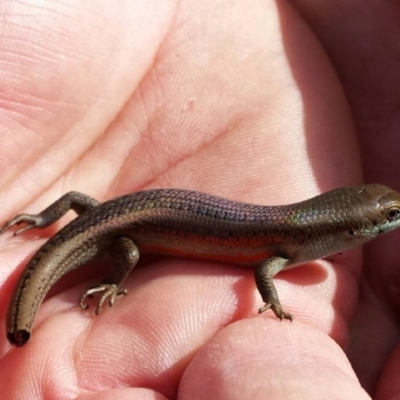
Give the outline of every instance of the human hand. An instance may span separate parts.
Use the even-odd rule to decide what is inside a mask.
[[[307,198],[335,187],[362,182],[360,170],[364,167],[367,179],[395,186],[396,157],[380,162],[386,148],[372,136],[378,130],[395,149],[395,124],[384,127],[384,103],[378,128],[367,117],[380,87],[360,98],[359,93],[370,88],[370,76],[348,60],[363,41],[347,32],[338,21],[331,29],[323,6],[298,4],[298,12],[286,3],[261,2],[257,3],[183,2],[176,4],[141,2],[118,5],[100,1],[61,7],[59,2],[43,7],[3,10],[7,33],[2,40],[2,143],[0,147],[2,222],[22,211],[37,213],[68,190],[79,190],[101,200],[148,187],[179,187],[195,189],[259,204],[283,204]],[[282,304],[295,318],[293,323],[280,322],[270,313],[256,317],[261,301],[250,270],[224,265],[172,259],[156,260],[134,272],[127,282],[128,295],[98,317],[77,307],[77,299],[92,278],[89,270],[77,271],[58,284],[39,311],[31,341],[22,349],[10,348],[3,336],[0,385],[6,398],[99,398],[223,398],[320,398],[368,398],[347,359],[350,327],[357,327],[352,342],[361,345],[391,308],[360,321],[359,316],[371,309],[368,304],[357,313],[360,249],[339,256],[333,265],[323,261],[284,272],[276,281]],[[28,258],[59,226],[14,238],[7,235],[0,237],[2,320],[16,281]],[[367,249],[366,282],[384,283],[396,264],[388,256],[398,235],[394,233]],[[353,344],[349,352],[361,368],[371,355]],[[372,393],[384,363],[361,380]],[[385,357],[394,344],[385,339],[385,346],[370,349],[374,360]],[[394,79],[394,60],[382,64],[381,79]],[[387,316],[381,338],[395,337],[393,317]],[[397,381],[387,368],[379,383],[381,391]],[[364,166],[358,159],[357,140],[362,144]],[[387,30],[375,47],[395,34]],[[376,275],[376,260],[387,266]],[[358,18],[358,26],[367,27],[370,20]],[[351,14],[338,14],[337,20],[346,22]],[[351,111],[343,92],[351,99]],[[353,112],[359,134],[355,135]]]

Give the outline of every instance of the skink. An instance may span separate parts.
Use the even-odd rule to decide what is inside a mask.
[[[303,263],[335,254],[364,243],[400,226],[400,193],[380,184],[370,184],[360,186],[340,188],[295,204],[279,206],[265,206],[242,203],[195,191],[172,189],[158,189],[139,192],[116,198],[101,204],[96,200],[78,192],[69,192],[37,215],[19,214],[0,228],[0,235],[14,225],[27,224],[13,234],[33,228],[43,228],[49,226],[71,209],[75,210],[79,215],[46,242],[34,255],[20,277],[8,308],[6,319],[7,337],[10,343],[19,347],[25,344],[30,338],[36,313],[47,292],[57,280],[70,271],[86,263],[94,257],[106,251],[110,251],[114,259],[108,275],[103,281],[88,288],[80,297],[80,306],[86,309],[85,298],[100,293],[100,299],[96,309],[97,315],[106,300],[112,306],[117,295],[127,293],[121,286],[138,261],[140,253],[152,253],[238,264],[254,268],[256,285],[265,303],[259,313],[271,309],[279,319],[292,319],[292,315],[283,310],[272,279],[280,271]]]

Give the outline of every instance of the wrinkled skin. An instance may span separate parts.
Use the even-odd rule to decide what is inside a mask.
[[[307,198],[335,187],[375,181],[400,190],[398,149],[399,135],[400,5],[390,2],[252,1],[129,1],[53,2],[33,4],[9,1],[0,7],[2,22],[1,40],[0,183],[1,223],[22,211],[38,212],[68,190],[79,190],[101,200],[144,188],[177,187],[196,189],[240,200],[264,204],[282,204]],[[0,386],[5,399],[167,399],[277,399],[296,398],[319,399],[383,399],[400,396],[399,308],[399,232],[394,232],[363,248],[282,273],[276,283],[283,306],[296,317],[293,323],[278,321],[270,312],[258,317],[256,311],[262,304],[250,271],[232,266],[171,259],[144,260],[148,267],[138,269],[127,281],[128,295],[95,318],[92,308],[81,311],[76,303],[85,286],[96,278],[95,268],[76,271],[58,283],[40,309],[31,341],[23,348],[11,348],[1,335]],[[0,319],[3,325],[8,301],[19,274],[34,251],[69,218],[69,214],[59,225],[12,238],[9,232],[1,237]]]

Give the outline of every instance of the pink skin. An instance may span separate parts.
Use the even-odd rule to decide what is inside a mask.
[[[1,223],[22,211],[38,212],[68,190],[79,190],[101,200],[144,188],[175,187],[195,189],[255,203],[280,204],[307,198],[332,188],[362,182],[378,181],[399,190],[399,96],[400,6],[390,2],[341,2],[299,1],[290,3],[265,1],[244,2],[211,0],[174,2],[161,1],[81,2],[71,0],[36,6],[10,1],[2,9],[1,69],[0,197]],[[139,269],[127,281],[128,294],[96,318],[92,308],[82,312],[76,303],[86,284],[94,280],[90,270],[75,273],[58,284],[40,309],[31,341],[21,349],[12,348],[1,335],[0,385],[4,398],[16,399],[29,393],[29,399],[160,399],[177,397],[184,399],[283,399],[287,398],[328,399],[385,399],[399,394],[400,352],[397,348],[399,309],[399,232],[395,232],[366,247],[362,264],[360,248],[325,262],[314,263],[282,273],[276,283],[283,307],[295,315],[294,323],[280,322],[270,312],[256,317],[261,302],[250,270],[224,265],[172,259],[148,260],[152,267]],[[19,274],[31,255],[58,226],[13,238],[7,233],[1,237],[0,317],[3,327],[7,303]]]

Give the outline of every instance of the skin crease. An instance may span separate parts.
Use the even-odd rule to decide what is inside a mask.
[[[78,190],[101,200],[145,188],[176,187],[201,190],[239,200],[263,204],[282,204],[302,200],[338,186],[375,181],[400,191],[398,150],[399,50],[399,6],[386,2],[323,3],[311,0],[294,2],[246,1],[118,2],[118,7],[109,1],[71,2],[47,2],[46,6],[10,1],[0,8],[3,29],[0,44],[1,107],[0,112],[0,202],[2,223],[20,212],[38,212],[68,190]],[[21,349],[11,348],[1,335],[0,386],[6,399],[132,399],[246,399],[324,398],[383,399],[399,396],[398,304],[398,231],[366,247],[361,271],[361,249],[337,257],[331,262],[314,263],[282,273],[276,281],[282,305],[296,317],[293,323],[279,322],[271,313],[255,316],[262,303],[254,284],[252,271],[231,266],[172,259],[150,260],[151,268],[139,268],[126,282],[129,294],[96,318],[92,308],[82,312],[76,303],[85,286],[94,280],[91,270],[73,273],[55,288],[39,310],[31,341]],[[62,225],[29,233],[14,238],[7,234],[0,238],[0,323],[4,326],[5,311],[18,275],[37,248]]]

